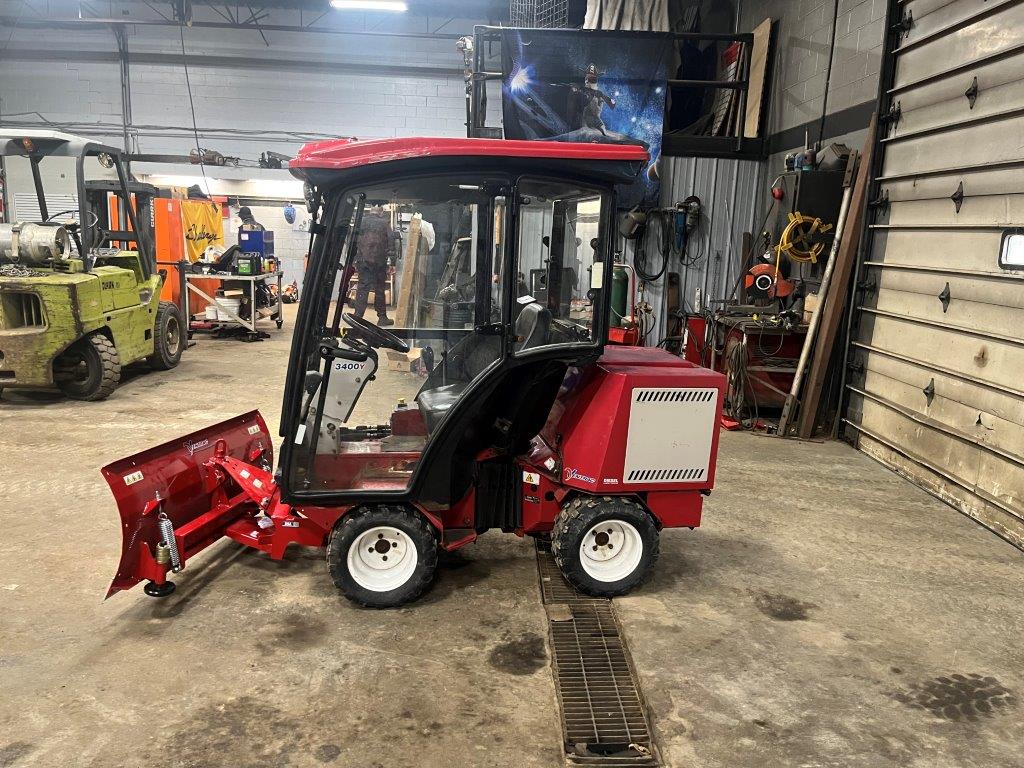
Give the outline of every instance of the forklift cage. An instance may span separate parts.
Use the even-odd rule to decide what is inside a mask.
[[[136,211],[131,204],[131,186],[121,150],[71,134],[47,130],[7,128],[0,133],[0,156],[8,157],[12,156],[23,157],[29,161],[34,188],[41,217],[45,221],[50,219],[39,166],[44,157],[62,157],[75,159],[76,188],[82,252],[83,271],[89,272],[91,267],[88,255],[92,249],[107,241],[136,242],[144,277],[147,281],[152,275],[155,263],[151,244],[148,239],[146,230],[139,227]],[[85,157],[109,157],[118,180],[107,191],[115,191],[121,202],[122,212],[130,222],[131,230],[102,230],[85,226],[90,209],[88,190],[85,178]]]

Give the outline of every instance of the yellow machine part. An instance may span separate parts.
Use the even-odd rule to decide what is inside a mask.
[[[823,222],[820,218],[804,215],[797,211],[789,214],[789,222],[784,230],[776,247],[777,256],[785,256],[793,261],[815,263],[823,251],[825,246],[823,242],[811,243],[811,239],[817,234],[824,234],[832,229],[832,224]]]

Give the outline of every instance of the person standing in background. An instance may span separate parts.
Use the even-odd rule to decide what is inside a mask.
[[[242,223],[239,228],[239,244],[241,241],[241,233],[248,231],[265,231],[265,226],[256,221],[249,207],[244,206],[239,209],[239,217]]]
[[[395,244],[396,238],[388,217],[380,206],[373,206],[363,213],[356,246],[355,264],[358,275],[354,308],[354,314],[361,318],[366,310],[370,291],[374,292],[374,308],[378,316],[378,326],[390,326],[395,323],[387,316],[386,290],[388,263],[390,257],[393,261],[396,254]]]

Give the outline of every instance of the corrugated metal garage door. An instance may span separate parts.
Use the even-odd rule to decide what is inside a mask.
[[[913,0],[892,5],[890,16],[892,56],[883,74],[891,87],[882,103],[890,118],[882,129],[876,190],[889,204],[876,205],[860,277],[859,308],[852,342],[846,434],[863,450],[1024,549],[1024,266],[1021,247],[1017,269],[1000,267],[1000,250],[1024,224],[1024,2],[988,0]]]

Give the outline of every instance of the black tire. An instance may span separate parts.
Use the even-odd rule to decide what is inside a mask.
[[[364,607],[377,608],[395,607],[410,602],[420,596],[432,581],[436,567],[438,542],[433,528],[425,518],[414,510],[396,505],[362,508],[344,515],[335,526],[331,534],[327,549],[328,566],[334,583],[348,599]],[[402,580],[391,589],[371,589],[365,581],[367,560],[380,559],[381,565],[402,544],[414,546],[415,563],[405,576],[403,566],[389,566],[397,569],[395,577]],[[349,563],[350,551],[354,559],[361,557],[363,546],[372,541],[375,547],[367,547],[366,557],[356,562],[356,567],[363,569],[362,573],[351,571]],[[390,539],[370,532],[376,529],[396,529],[405,535]],[[352,552],[354,546],[359,546],[359,552]]]
[[[175,367],[180,361],[186,342],[187,333],[180,310],[174,303],[160,301],[157,312],[154,329],[154,353],[147,358],[148,365],[155,370],[168,370]]]
[[[659,533],[652,517],[637,500],[625,497],[578,495],[563,506],[556,519],[552,533],[552,553],[563,575],[579,591],[596,597],[612,597],[626,594],[639,585],[648,577],[659,555]],[[583,564],[580,547],[588,536],[595,536],[592,548],[610,558],[612,554],[628,558],[620,562],[620,567],[629,570],[613,580],[614,570],[605,571],[610,579],[596,578],[593,571],[610,566],[590,562]],[[619,552],[613,550],[615,540],[628,541],[629,551],[621,542]],[[606,522],[610,524],[608,530],[593,532],[597,524]],[[637,547],[640,555],[632,566]],[[608,535],[614,531],[613,538]]]
[[[55,371],[58,387],[65,396],[76,400],[97,401],[107,398],[117,387],[120,381],[121,367],[117,350],[113,343],[101,333],[95,332],[75,343],[57,358],[55,365]]]

